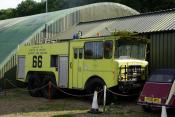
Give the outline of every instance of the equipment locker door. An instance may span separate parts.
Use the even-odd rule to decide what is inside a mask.
[[[17,77],[20,78],[25,78],[25,57],[23,56],[18,56],[18,72]]]
[[[59,87],[66,88],[67,88],[68,82],[68,56],[59,56],[59,73],[58,71],[59,75]]]

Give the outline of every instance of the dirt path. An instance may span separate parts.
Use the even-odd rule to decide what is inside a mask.
[[[14,89],[8,91],[6,96],[2,95],[0,95],[0,116],[5,117],[160,117],[160,111],[153,112],[149,113],[145,113],[138,104],[136,106],[136,102],[132,100],[132,101],[121,100],[110,105],[106,107],[106,112],[99,115],[95,115],[87,113],[87,112],[91,107],[91,106],[90,102],[86,100],[81,98],[77,98],[69,97],[52,100],[50,101],[46,99],[38,97],[32,97],[27,93],[29,92],[19,91],[18,89]],[[170,117],[174,117],[175,113],[171,113],[167,116]],[[103,107],[99,108],[102,109],[102,108]]]

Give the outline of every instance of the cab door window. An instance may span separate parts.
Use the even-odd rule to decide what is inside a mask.
[[[83,57],[83,49],[81,47],[79,50],[79,59],[82,59]]]
[[[74,59],[77,59],[78,57],[78,49],[74,49]]]
[[[84,52],[85,59],[102,59],[103,57],[103,42],[86,42],[85,45],[84,50],[85,48],[85,54]]]
[[[104,44],[104,58],[107,59],[111,59],[113,54],[113,42],[111,41],[105,41]]]

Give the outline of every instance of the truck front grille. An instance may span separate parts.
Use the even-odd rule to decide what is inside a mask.
[[[119,73],[122,73],[120,74],[121,78],[120,76],[120,81],[139,81],[137,80],[141,79],[142,70],[141,69],[141,65],[131,65],[127,67],[126,66],[122,69],[124,70],[121,69],[121,71],[124,71]]]

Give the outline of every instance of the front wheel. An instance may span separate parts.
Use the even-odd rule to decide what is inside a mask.
[[[87,90],[87,94],[93,94],[95,90],[96,91],[98,92],[98,98],[97,96],[98,102],[98,104],[101,105],[103,104],[104,96],[104,90],[103,89],[105,84],[104,81],[100,80],[102,79],[94,78],[96,79],[90,79],[92,80],[88,81],[86,89]],[[109,104],[110,103],[110,99],[109,98],[111,97],[107,91],[106,93],[106,104]],[[93,100],[93,96],[88,97],[91,99],[89,100]]]

